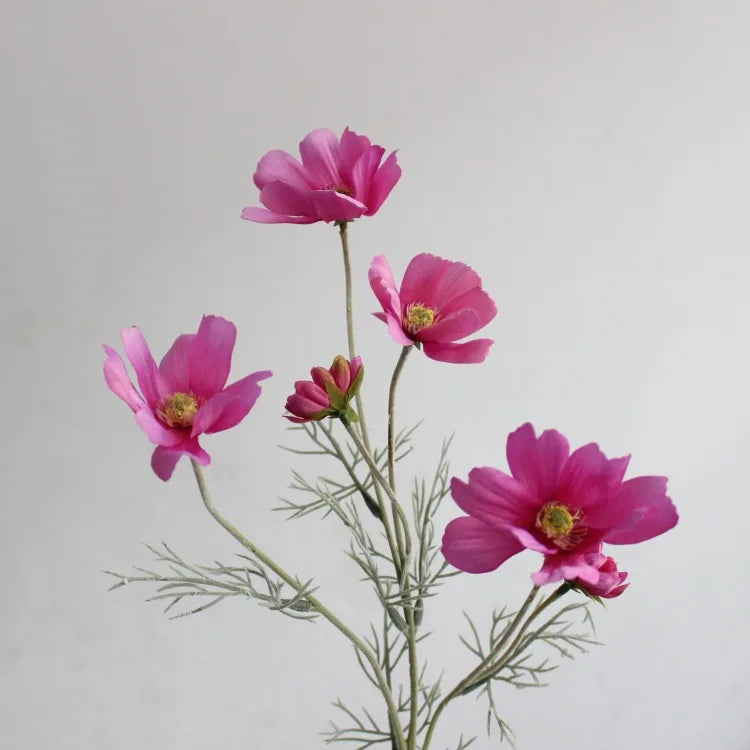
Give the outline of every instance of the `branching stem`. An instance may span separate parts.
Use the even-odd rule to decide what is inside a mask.
[[[406,750],[398,711],[386,678],[374,653],[357,635],[315,597],[306,593],[306,598],[313,610],[323,616],[353,644],[371,666],[387,705],[389,718],[395,730],[398,750]],[[232,536],[259,561],[265,565],[297,592],[301,592],[303,588],[302,584],[288,573],[254,544],[228,520],[224,518],[215,506],[210,496],[201,467],[195,460],[191,459],[192,466],[204,505],[213,518]]]

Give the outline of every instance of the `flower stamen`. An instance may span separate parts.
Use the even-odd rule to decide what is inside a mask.
[[[403,320],[404,329],[408,333],[412,335],[423,329],[431,326],[435,323],[438,316],[437,311],[419,302],[409,303],[406,309]]]
[[[588,529],[583,523],[583,512],[579,509],[572,510],[563,504],[555,503],[547,503],[537,514],[535,525],[537,529],[543,532],[552,543],[563,550],[570,550],[579,544],[586,535]]]
[[[200,407],[199,399],[191,392],[176,392],[164,400],[157,410],[157,417],[169,427],[179,427],[183,428],[192,426],[195,415]]]

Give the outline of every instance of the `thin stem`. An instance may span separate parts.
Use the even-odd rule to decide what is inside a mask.
[[[401,727],[399,714],[390,689],[376,657],[368,646],[332,612],[310,593],[304,593],[305,598],[314,610],[326,619],[350,641],[357,650],[361,653],[371,666],[387,705],[389,718],[396,730],[399,750],[406,750],[403,740],[403,731]],[[207,488],[201,467],[195,460],[191,459],[192,466],[204,505],[214,519],[255,557],[298,593],[304,592],[302,585],[256,546],[228,520],[222,516],[213,503]]]
[[[352,440],[367,464],[373,477],[376,486],[380,485],[391,502],[393,510],[397,515],[404,528],[408,530],[408,522],[394,492],[379,470],[372,456],[348,420],[342,419],[342,423],[347,431]],[[403,562],[401,579],[408,571],[408,561],[411,555],[411,543],[410,536],[407,534],[405,541],[405,558]]]
[[[416,645],[416,630],[414,608],[405,603],[404,612],[407,623],[407,637],[410,686],[410,714],[407,744],[408,750],[415,750],[417,734],[418,692],[418,661]],[[393,373],[389,389],[388,410],[388,434],[387,453],[388,481],[391,491],[395,497],[396,490],[395,467],[395,397],[398,381],[411,348],[406,346],[402,349]],[[399,518],[403,518],[403,513],[398,518],[395,511],[399,504],[394,500],[393,506],[394,514],[394,521],[397,542],[402,559],[405,559],[405,545],[404,536],[409,536],[409,529],[405,522],[400,525]]]
[[[345,297],[347,336],[350,362],[356,355],[356,348],[354,335],[353,314],[353,299],[351,265],[348,238],[348,222],[343,221],[338,224],[341,243],[345,277]],[[368,452],[371,451],[362,396],[358,391],[355,397],[359,422],[359,431],[361,432],[362,440]],[[375,493],[382,516],[381,520],[385,523],[385,504],[380,486],[374,480]],[[394,554],[394,563],[396,558]]]
[[[504,654],[491,664],[489,656],[483,663],[486,667],[474,677],[471,685],[466,687],[464,692],[469,692],[482,684],[502,670],[506,663],[514,654],[533,621],[546,609],[571,589],[569,582],[564,582],[551,594],[535,608],[523,624],[515,638]],[[499,654],[500,648],[494,650],[495,655]]]
[[[451,700],[461,694],[475,681],[476,677],[495,657],[507,642],[515,629],[523,618],[536,597],[539,587],[533,586],[524,603],[505,632],[500,640],[484,660],[452,689],[439,704],[431,719],[423,745],[421,750],[428,750],[438,719],[445,708]]]
[[[389,390],[388,411],[388,476],[391,487],[395,492],[395,396],[398,380],[405,364],[407,358],[413,346],[403,346],[392,376]]]

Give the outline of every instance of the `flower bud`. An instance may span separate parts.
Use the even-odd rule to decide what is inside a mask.
[[[295,392],[287,398],[286,408],[293,416],[285,415],[292,422],[301,423],[320,420],[330,416],[344,417],[353,422],[359,419],[350,406],[351,401],[359,391],[364,372],[360,357],[356,357],[350,362],[344,357],[339,355],[334,358],[331,368],[315,367],[311,371],[312,381],[295,381]]]

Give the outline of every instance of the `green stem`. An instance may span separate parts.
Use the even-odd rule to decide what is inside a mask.
[[[407,743],[408,750],[416,750],[418,703],[418,659],[416,645],[416,631],[414,607],[404,601],[404,612],[407,624],[407,640],[409,667],[410,697],[409,727]],[[396,496],[395,461],[395,397],[398,381],[411,348],[403,347],[392,376],[389,389],[388,410],[388,435],[387,453],[388,481],[392,494]],[[396,507],[401,507],[394,500],[394,524],[399,552],[405,562],[405,545],[404,536],[409,536],[409,530],[406,523],[399,524],[399,519],[396,515]]]
[[[340,417],[341,421],[355,445],[357,449],[363,457],[372,475],[376,486],[381,486],[391,503],[393,509],[404,529],[408,529],[408,522],[394,492],[379,470],[371,454],[353,428],[350,422],[344,418]],[[405,556],[401,571],[400,579],[403,583],[403,577],[407,571],[408,565],[408,561],[411,555],[411,542],[410,537],[407,533],[405,540]]]
[[[403,740],[403,733],[397,707],[394,702],[392,694],[377,658],[370,648],[332,612],[310,593],[304,593],[305,598],[314,610],[326,619],[349,640],[368,662],[371,667],[387,705],[389,718],[396,731],[398,750],[406,750]],[[256,546],[229,521],[221,515],[213,503],[207,488],[201,467],[195,460],[191,459],[192,466],[204,505],[213,518],[232,536],[255,557],[298,593],[304,592],[302,585]]]
[[[536,597],[539,587],[533,586],[522,606],[498,643],[476,668],[465,677],[445,696],[436,709],[429,724],[422,750],[428,750],[438,719],[445,708],[452,699],[462,694],[475,682],[476,678],[487,666],[501,650],[523,618]]]

